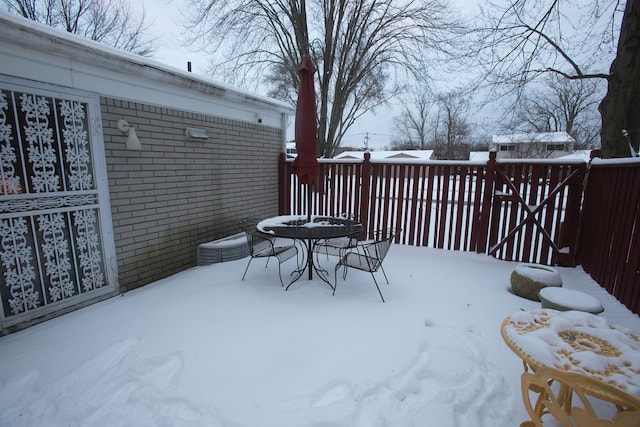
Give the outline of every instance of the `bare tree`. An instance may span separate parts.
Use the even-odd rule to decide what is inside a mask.
[[[598,82],[593,80],[572,80],[556,75],[550,75],[545,80],[545,86],[539,90],[530,88],[531,93],[522,97],[516,112],[512,129],[527,132],[554,132],[565,131],[576,140],[576,149],[595,147],[600,128],[597,118],[597,103],[602,99],[602,95],[598,89]]]
[[[154,39],[147,36],[150,26],[146,21],[144,10],[140,16],[136,16],[132,11],[130,4],[125,0],[3,0],[9,11],[50,26],[63,29],[70,33],[77,34],[92,40],[104,43],[119,49],[144,56],[150,56],[155,52]]]
[[[455,91],[439,95],[437,100],[438,110],[437,114],[433,121],[433,140],[434,154],[436,158],[448,160],[463,159],[467,159],[470,145],[468,140],[471,132],[471,127],[465,117],[468,109],[468,100],[462,93]]]
[[[191,20],[192,42],[199,41],[212,56],[213,65],[211,72],[231,83],[246,86],[267,83],[273,90],[268,94],[283,99],[294,100],[297,83],[296,69],[304,53],[310,53],[318,68],[318,143],[320,155],[332,156],[346,132],[360,116],[386,102],[401,91],[409,76],[427,73],[430,60],[451,50],[450,33],[459,27],[443,0],[310,0],[189,0],[188,11],[192,11]]]
[[[588,5],[574,0],[507,0],[504,6],[492,3],[483,11],[486,25],[478,32],[484,36],[475,43],[482,59],[475,63],[486,65],[485,79],[495,87],[511,88],[520,94],[527,84],[542,74],[554,73],[569,79],[604,79],[608,85],[607,92],[599,106],[602,123],[600,135],[604,157],[624,157],[630,155],[629,142],[637,149],[640,142],[640,43],[640,0],[592,1]],[[627,141],[623,136],[626,132],[629,136]],[[604,71],[609,63],[609,72]]]
[[[383,146],[383,150],[395,151],[416,150],[416,146],[410,142],[397,136],[391,139],[388,145]]]
[[[56,26],[58,21],[55,16],[55,0],[25,0],[19,1],[7,0],[3,0],[7,6],[9,11],[12,12],[17,13],[28,19],[43,23],[50,26]]]
[[[433,95],[426,89],[422,90],[416,89],[407,99],[401,102],[401,112],[394,120],[394,125],[399,135],[399,139],[392,144],[395,147],[402,147],[402,149],[416,149],[425,150],[429,142],[429,115],[433,102]]]

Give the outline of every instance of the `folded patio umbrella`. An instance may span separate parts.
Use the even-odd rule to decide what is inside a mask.
[[[316,100],[314,84],[314,74],[316,68],[310,57],[305,55],[298,69],[300,79],[295,121],[295,139],[297,155],[292,164],[294,171],[302,184],[312,184],[317,178],[319,171],[318,163],[316,158],[317,152],[317,133]]]

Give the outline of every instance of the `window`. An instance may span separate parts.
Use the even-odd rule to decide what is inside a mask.
[[[499,148],[500,151],[516,151],[516,147],[515,144],[509,144],[507,145],[500,145]]]
[[[546,149],[548,151],[564,151],[565,149],[565,148],[564,144],[547,144]]]
[[[286,150],[286,154],[287,158],[293,158],[297,157],[297,149],[295,148],[287,148]]]

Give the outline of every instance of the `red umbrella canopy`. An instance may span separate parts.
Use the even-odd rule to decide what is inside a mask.
[[[296,111],[295,124],[295,137],[297,156],[294,160],[292,166],[301,183],[306,184],[312,184],[317,178],[319,171],[318,163],[316,158],[317,148],[317,134],[316,101],[314,83],[314,73],[316,70],[315,66],[309,56],[304,56],[298,70],[300,77],[300,81]]]

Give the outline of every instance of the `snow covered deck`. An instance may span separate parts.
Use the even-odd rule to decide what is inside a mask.
[[[528,418],[520,397],[521,360],[505,345],[500,334],[501,321],[516,312],[540,308],[540,303],[512,295],[508,278],[517,264],[482,255],[393,244],[384,264],[391,285],[383,285],[387,302],[383,304],[371,289],[371,278],[364,274],[348,274],[339,294],[331,296],[331,289],[319,280],[307,281],[286,292],[280,287],[276,263],[272,263],[259,275],[240,281],[247,259],[196,267],[150,285],[2,338],[0,341],[0,425],[62,425],[285,426],[355,426],[414,425],[511,427]],[[640,320],[580,269],[559,267],[565,287],[592,294],[606,306],[602,318],[640,333]],[[282,267],[293,269],[295,261],[287,261]]]

